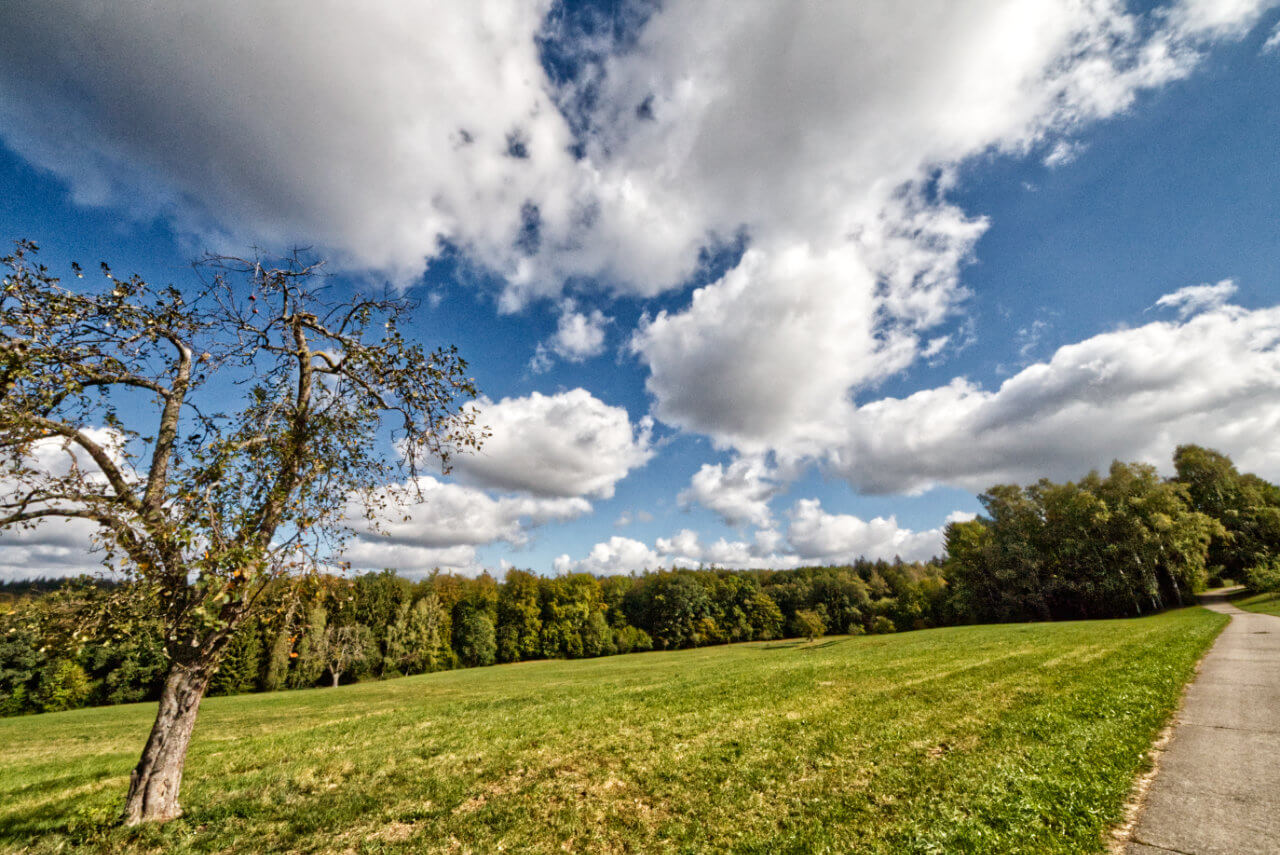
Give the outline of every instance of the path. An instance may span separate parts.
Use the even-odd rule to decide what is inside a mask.
[[[1201,604],[1232,618],[1202,662],[1200,673],[1188,689],[1182,709],[1176,714],[1171,741],[1160,755],[1158,769],[1128,848],[1127,855],[1166,855],[1170,852],[1191,855],[1277,855],[1280,851],[1280,618],[1243,611],[1226,601],[1230,592],[1204,594]]]

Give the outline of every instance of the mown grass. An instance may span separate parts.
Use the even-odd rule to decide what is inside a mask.
[[[181,820],[135,832],[110,826],[154,711],[148,704],[0,720],[0,846],[11,851],[343,852],[442,851],[1009,853],[1099,852],[1152,739],[1178,702],[1180,689],[1227,618],[1200,608],[1135,620],[952,628],[886,636],[752,644],[571,662],[532,662],[327,689],[206,700],[187,765]]]
[[[1246,610],[1280,617],[1280,593],[1269,593],[1255,594],[1233,599],[1232,603],[1238,607]]]

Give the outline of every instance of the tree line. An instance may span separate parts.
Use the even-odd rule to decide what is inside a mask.
[[[1174,451],[1174,476],[1165,480],[1148,464],[1114,462],[1105,476],[1094,472],[1076,482],[1055,483],[1045,478],[1029,486],[996,485],[978,497],[986,512],[973,521],[952,523],[946,531],[945,577],[951,587],[955,611],[976,622],[1101,618],[1135,616],[1193,602],[1195,591],[1233,579],[1259,591],[1280,589],[1280,489],[1255,475],[1239,472],[1228,456],[1196,445],[1182,445]]]
[[[1164,479],[1150,465],[1115,462],[1105,475],[1094,472],[1075,482],[994,486],[980,496],[984,515],[947,526],[945,555],[932,562],[872,561],[788,570],[688,569],[600,577],[584,573],[550,577],[513,569],[500,581],[487,573],[474,578],[436,572],[416,582],[387,571],[356,576],[321,575],[273,581],[262,594],[262,607],[234,631],[208,690],[221,695],[319,686],[534,659],[586,657],[794,637],[891,632],[965,623],[1135,616],[1191,602],[1204,585],[1234,578],[1257,590],[1280,590],[1280,489],[1253,474],[1240,473],[1226,455],[1196,446],[1181,446],[1174,455],[1175,477]],[[142,585],[38,581],[0,586],[0,714],[8,715],[156,699],[168,667],[161,620]]]
[[[831,633],[884,633],[953,623],[940,564],[860,561],[852,565],[777,571],[679,570],[599,577],[584,573],[546,577],[513,568],[500,582],[487,573],[474,578],[436,572],[417,582],[387,571],[356,576],[316,575],[294,585],[281,579],[264,592],[264,607],[234,632],[208,690],[214,695],[308,687],[534,659],[587,657]],[[0,615],[0,714],[7,715],[156,699],[166,672],[163,628],[140,590],[121,597],[122,588],[79,579],[50,590],[46,583],[6,586],[7,614]],[[85,627],[81,615],[101,614],[95,626]]]

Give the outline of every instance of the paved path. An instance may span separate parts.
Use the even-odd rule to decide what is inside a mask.
[[[1197,855],[1280,854],[1280,618],[1243,611],[1227,602],[1227,593],[1211,592],[1200,599],[1206,607],[1233,617],[1202,662],[1201,671],[1188,690],[1181,710],[1176,716],[1172,738],[1159,758],[1159,767],[1127,850],[1128,855],[1166,855],[1170,852]]]

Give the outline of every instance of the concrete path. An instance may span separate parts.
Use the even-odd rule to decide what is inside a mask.
[[[1200,673],[1188,689],[1183,707],[1175,718],[1173,736],[1158,759],[1158,768],[1126,852],[1130,855],[1164,855],[1171,852],[1192,855],[1278,855],[1280,851],[1280,618],[1243,611],[1226,602],[1230,592],[1204,594],[1202,604],[1232,618],[1202,662]]]

